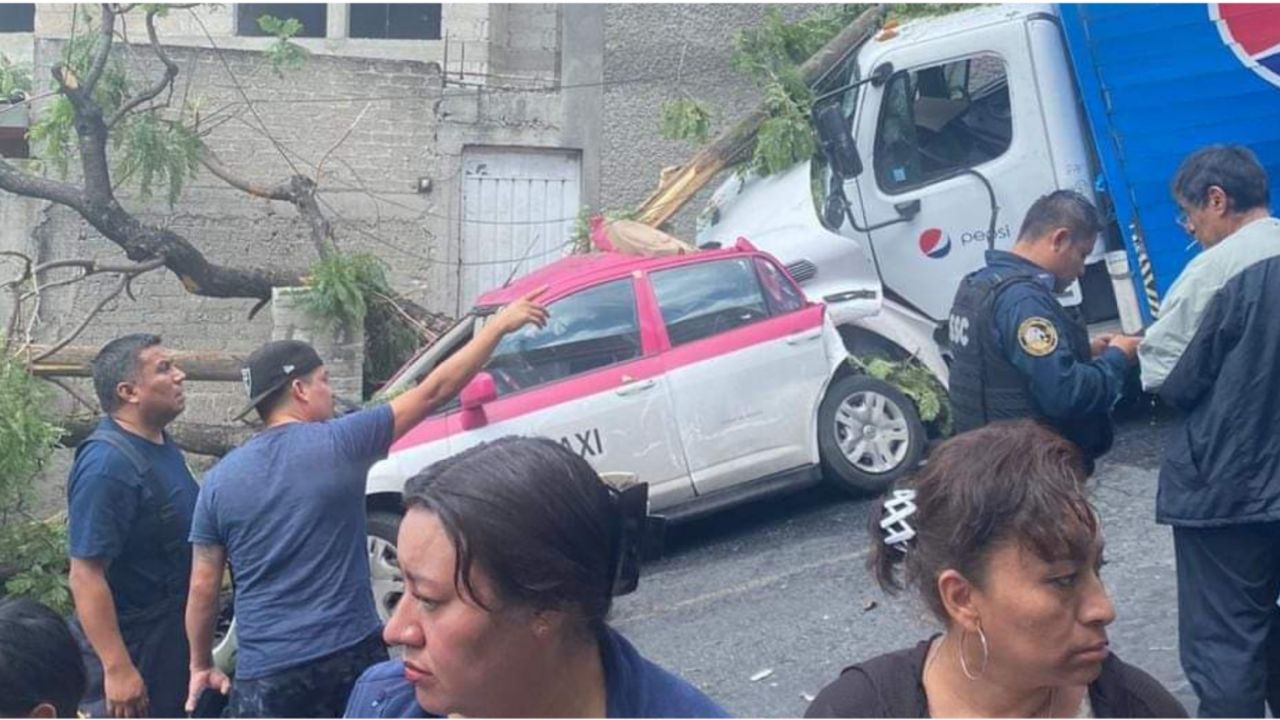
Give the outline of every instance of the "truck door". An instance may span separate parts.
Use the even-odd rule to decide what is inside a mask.
[[[861,212],[863,225],[871,227],[903,216],[901,209],[918,200],[919,210],[911,219],[870,231],[885,288],[936,321],[946,319],[960,278],[982,265],[989,241],[1002,250],[1011,246],[1026,208],[1039,196],[1057,188],[1041,124],[1024,23],[1006,22],[913,43],[909,32],[884,42],[891,44],[873,62],[891,62],[895,72],[883,86],[864,85],[855,122],[855,139],[867,166],[856,182],[859,198],[852,201],[855,217]],[[977,172],[991,183],[999,210],[993,238],[988,238],[992,201]]]

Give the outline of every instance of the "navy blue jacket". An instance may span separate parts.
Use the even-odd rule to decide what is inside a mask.
[[[1015,254],[1003,251],[989,251],[986,256],[988,266],[979,273],[1024,274],[1033,276],[1036,284],[1020,283],[1008,287],[996,300],[994,310],[998,346],[1004,349],[1005,357],[1027,377],[1031,393],[1037,404],[1047,417],[1055,419],[1077,418],[1090,415],[1107,415],[1121,397],[1128,360],[1119,348],[1107,348],[1099,357],[1088,362],[1077,362],[1078,355],[1089,356],[1086,350],[1073,347],[1073,333],[1067,330],[1074,321],[1054,296],[1055,277],[1042,268]],[[1019,329],[1027,320],[1038,317],[1047,319],[1057,327],[1057,346],[1045,356],[1034,356],[1023,349],[1019,341]]]
[[[1156,509],[1158,523],[1187,526],[1212,526],[1280,520],[1280,372],[1276,372],[1280,354],[1280,256],[1254,263],[1235,275],[1212,297],[1190,342],[1161,386],[1159,397],[1187,414],[1167,439],[1159,479]]]
[[[687,682],[642,657],[628,641],[613,629],[607,629],[601,644],[607,695],[606,718],[720,718],[729,716],[721,707]],[[403,661],[389,661],[371,667],[360,677],[352,691],[345,714],[346,718],[397,718],[430,717],[416,701],[413,686],[405,679]]]

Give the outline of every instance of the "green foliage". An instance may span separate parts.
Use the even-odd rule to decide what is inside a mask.
[[[305,63],[308,53],[305,49],[291,41],[303,28],[302,23],[295,18],[280,19],[270,15],[262,15],[257,20],[259,27],[265,32],[275,37],[276,41],[265,50],[265,58],[275,74],[282,77],[285,71],[297,69]]]
[[[764,105],[769,115],[757,131],[756,146],[751,165],[756,173],[763,176],[782,171],[802,158],[810,157],[817,148],[809,121],[809,109],[812,103],[812,93],[799,76],[798,69],[791,67],[780,70],[773,80],[764,86],[765,98]]]
[[[392,293],[386,274],[386,267],[382,260],[370,254],[335,255],[322,260],[313,267],[310,276],[310,293],[303,305],[311,315],[330,328],[363,320],[365,328],[364,395],[369,397],[376,387],[389,378],[418,347],[421,338],[405,321],[388,299]]]
[[[68,583],[67,527],[64,519],[58,518],[45,522],[30,521],[0,528],[0,580],[3,584],[3,595],[32,597],[62,614],[70,613],[72,606]]]
[[[65,178],[70,159],[77,155],[77,140],[72,105],[66,97],[60,95],[46,105],[40,116],[27,130],[27,140],[43,164],[53,168]],[[75,9],[77,33],[64,42],[60,61],[79,82],[85,82],[90,74],[95,57],[102,41],[96,26],[97,20],[78,5]],[[119,54],[112,54],[93,90],[93,98],[101,108],[103,117],[111,117],[129,97],[128,73]],[[55,82],[50,81],[50,88],[58,87]]]
[[[0,101],[8,100],[17,95],[28,95],[32,89],[31,69],[29,65],[21,63],[15,63],[6,55],[0,52]]]
[[[31,124],[27,133],[28,140],[43,164],[51,165],[61,177],[66,177],[75,142],[73,109],[69,99],[59,96],[46,106],[39,120]]]
[[[861,4],[822,5],[796,22],[787,22],[778,8],[769,8],[761,27],[738,31],[733,42],[732,64],[740,73],[761,83],[767,82],[784,69],[797,67],[825,45],[869,6]]]
[[[5,524],[13,514],[21,512],[23,502],[32,490],[33,478],[49,458],[63,431],[50,420],[47,412],[52,403],[45,389],[21,365],[4,355],[0,355],[0,525]]]
[[[691,97],[681,97],[663,104],[661,109],[660,132],[663,137],[670,140],[685,140],[702,143],[707,140],[711,124],[711,113],[700,103]]]
[[[787,22],[779,8],[768,8],[761,26],[740,31],[734,36],[731,63],[739,73],[755,82],[762,92],[768,117],[758,131],[751,166],[753,171],[762,176],[778,172],[812,155],[816,149],[810,121],[813,94],[803,81],[799,71],[801,65],[871,5],[864,4],[834,4],[820,6],[797,21]],[[688,123],[684,121],[696,101],[688,99],[665,104],[662,110],[663,137],[691,138],[688,134],[675,134],[675,130],[687,128]],[[908,20],[970,8],[975,5],[952,4],[912,4],[891,6],[890,17],[900,20]]]
[[[939,422],[943,435],[950,435],[952,430],[952,420],[947,392],[929,369],[913,357],[899,362],[879,357],[873,357],[865,360],[850,355],[849,362],[867,375],[889,382],[897,387],[912,400],[922,421],[926,423]]]
[[[369,290],[385,290],[386,283],[384,267],[381,260],[369,254],[341,255],[334,254],[319,261],[310,271],[310,284],[311,292],[305,302],[306,309],[326,326],[332,328],[340,325],[363,321],[367,311],[365,296]]]
[[[51,166],[62,176],[66,176],[70,159],[77,156],[77,147],[72,106],[65,97],[60,96],[46,106],[39,119],[29,127],[27,137],[42,162]],[[96,19],[75,6],[77,32],[62,45],[61,63],[82,82],[88,78],[94,58],[102,40],[96,28]],[[113,53],[108,60],[93,94],[105,117],[110,117],[119,109],[130,95],[126,67],[119,53]],[[51,81],[51,88],[57,89],[56,83]]]
[[[31,596],[58,609],[68,609],[70,601],[66,584],[67,562],[65,521],[35,522],[24,510],[34,490],[34,478],[49,458],[63,431],[51,422],[47,412],[52,404],[45,389],[22,366],[5,355],[0,355],[0,582],[4,594]]]
[[[127,115],[111,138],[117,153],[115,180],[119,185],[136,179],[141,199],[149,199],[157,187],[166,187],[169,206],[174,206],[186,180],[195,176],[203,147],[201,139],[184,125],[162,119],[155,111]]]

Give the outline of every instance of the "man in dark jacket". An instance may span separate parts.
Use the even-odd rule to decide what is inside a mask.
[[[989,250],[986,266],[961,280],[950,318],[950,342],[954,357],[950,379],[950,393],[959,433],[999,420],[1027,417],[1038,419],[1081,448],[1089,466],[1112,445],[1111,409],[1121,396],[1125,374],[1136,353],[1137,338],[1104,335],[1090,341],[1085,326],[1063,308],[1055,296],[1081,276],[1102,225],[1089,200],[1074,191],[1060,190],[1041,197],[1029,208],[1012,251]]]
[[[1204,248],[1168,291],[1159,320],[1150,327],[1140,349],[1143,385],[1186,414],[1165,444],[1156,506],[1157,522],[1172,525],[1177,567],[1181,663],[1199,698],[1201,717],[1262,717],[1268,697],[1277,713],[1270,677],[1280,673],[1280,629],[1275,601],[1280,588],[1280,372],[1280,326],[1273,315],[1280,306],[1280,221],[1269,215],[1267,175],[1248,148],[1215,146],[1198,151],[1183,161],[1172,183],[1173,196],[1185,215],[1179,220]]]

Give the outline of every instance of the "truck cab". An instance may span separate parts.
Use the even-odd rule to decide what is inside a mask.
[[[840,176],[821,153],[772,178],[732,178],[718,189],[702,218],[698,242],[726,241],[741,234],[785,263],[809,294],[825,302],[852,353],[917,358],[945,384],[947,380],[946,320],[960,279],[983,264],[986,250],[1011,248],[1024,213],[1039,196],[1057,189],[1073,189],[1094,200],[1095,165],[1057,11],[1049,5],[988,6],[879,31],[816,87],[815,111],[835,115],[855,147],[861,171]],[[1102,262],[1109,240],[1101,237],[1090,257],[1087,277],[1059,296],[1064,305],[1077,307],[1088,322],[1114,322],[1118,316],[1115,293]],[[1133,294],[1132,285],[1121,282],[1121,293]]]

